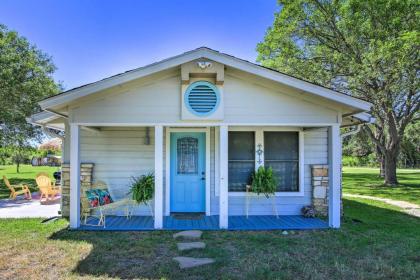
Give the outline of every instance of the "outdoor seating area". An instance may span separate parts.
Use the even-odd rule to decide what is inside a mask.
[[[10,192],[10,194],[8,198],[0,200],[0,218],[22,218],[26,217],[41,218],[49,218],[59,215],[61,198],[61,187],[54,182],[50,177],[48,173],[40,172],[35,176],[35,184],[27,183],[12,184],[14,178],[10,181],[7,176],[3,176],[3,180],[4,184]]]

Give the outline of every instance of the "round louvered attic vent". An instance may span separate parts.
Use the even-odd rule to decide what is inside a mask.
[[[206,116],[212,114],[217,108],[219,104],[220,96],[217,87],[210,83],[206,81],[199,81],[193,83],[189,86],[185,92],[184,101],[189,111],[194,114],[200,116]]]

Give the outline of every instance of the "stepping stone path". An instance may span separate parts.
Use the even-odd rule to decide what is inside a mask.
[[[179,267],[182,269],[190,268],[213,263],[216,261],[210,258],[201,258],[183,257],[178,257],[172,258],[179,263]],[[202,249],[206,247],[206,244],[203,242],[182,242],[177,243],[178,251],[184,251],[196,249]],[[202,231],[196,230],[191,230],[187,231],[183,231],[175,234],[173,236],[174,239],[180,238],[187,239],[192,239],[196,240],[201,239]]]
[[[188,242],[184,243],[177,243],[177,246],[179,251],[183,251],[195,249],[202,249],[206,247],[206,244],[203,242]]]
[[[202,231],[196,230],[188,230],[186,231],[182,231],[177,233],[173,235],[173,238],[181,238],[179,237],[186,239],[200,239],[202,234]]]
[[[178,261],[181,269],[188,268],[196,267],[199,266],[214,263],[214,260],[210,258],[201,258],[183,257],[175,257],[174,260]]]

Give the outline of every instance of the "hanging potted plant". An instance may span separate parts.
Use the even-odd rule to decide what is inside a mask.
[[[250,187],[250,191],[255,193],[259,195],[263,194],[268,198],[273,195],[275,194],[277,183],[276,179],[273,173],[273,171],[271,167],[267,168],[260,166],[256,172],[252,175],[252,182]]]
[[[154,178],[154,174],[152,173],[148,173],[150,174],[143,175],[139,177],[132,177],[131,182],[130,192],[132,196],[132,199],[139,204],[143,203],[146,205],[148,205],[153,217],[153,211],[150,202],[153,198],[155,183]]]

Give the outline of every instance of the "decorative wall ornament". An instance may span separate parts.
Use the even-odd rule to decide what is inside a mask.
[[[198,61],[197,64],[198,67],[203,70],[211,67],[212,65],[212,63],[207,61]]]
[[[258,164],[262,164],[262,162],[261,155],[265,152],[262,149],[262,144],[258,144],[257,147],[256,153],[258,156]]]

